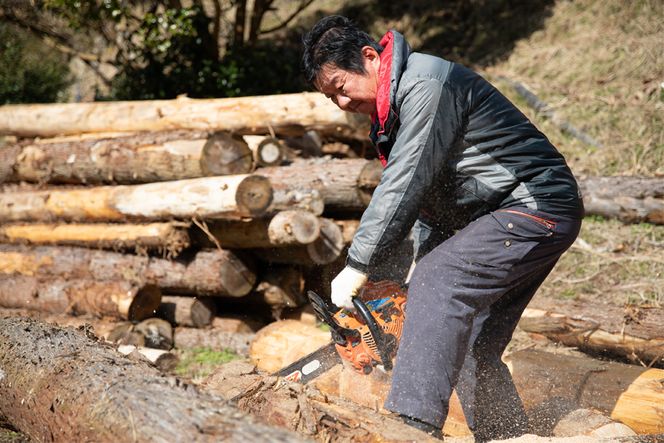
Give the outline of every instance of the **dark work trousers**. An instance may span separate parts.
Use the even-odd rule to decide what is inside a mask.
[[[501,357],[526,306],[564,251],[568,249],[578,235],[582,220],[558,216],[525,208],[512,208],[499,210],[479,218],[427,253],[418,261],[410,281],[404,329],[396,359],[391,389],[385,405],[386,409],[442,427],[447,415],[449,399],[453,388],[457,389],[467,421],[477,441],[518,436],[528,432],[527,418],[509,372]]]

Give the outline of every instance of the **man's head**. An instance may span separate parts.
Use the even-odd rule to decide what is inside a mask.
[[[348,111],[369,114],[374,112],[380,62],[379,55],[382,49],[368,34],[358,28],[347,18],[340,16],[329,16],[320,20],[304,38],[303,66],[306,79],[342,109]]]

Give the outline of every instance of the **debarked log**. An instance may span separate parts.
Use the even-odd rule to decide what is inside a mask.
[[[305,245],[313,242],[320,236],[320,221],[314,214],[300,210],[289,210],[279,212],[271,218],[259,218],[243,220],[224,220],[207,223],[207,232],[205,236],[198,234],[199,241],[208,246],[212,246],[217,242],[222,248],[235,249],[281,247],[296,245]]]
[[[339,212],[360,212],[364,210],[370,201],[374,190],[379,184],[383,168],[377,160],[316,158],[307,160],[298,160],[287,166],[262,168],[256,173],[268,177],[275,188],[283,186],[289,189],[306,190],[318,190],[323,198],[326,211]]]
[[[148,221],[200,218],[236,218],[262,215],[272,203],[272,188],[267,178],[253,175],[230,175],[136,185],[103,186],[89,188],[30,190],[0,192],[0,222],[21,221],[49,222],[56,219],[85,222],[143,220]]]
[[[178,129],[228,131],[239,132],[245,134],[267,134],[272,130],[277,134],[301,134],[307,129],[315,129],[327,135],[367,138],[368,118],[342,111],[321,93],[301,93],[261,96],[213,99],[197,99],[181,98],[169,100],[106,102],[29,105],[8,105],[0,107],[0,134],[15,135],[21,137],[49,137],[59,135],[92,132],[127,131],[157,131]]]
[[[253,170],[252,152],[240,137],[221,132],[213,134],[202,131],[168,131],[163,132],[113,136],[103,135],[96,139],[90,137],[77,140],[44,139],[18,145],[14,157],[5,159],[11,166],[11,172],[0,178],[0,182],[21,181],[41,183],[100,184],[129,184],[168,181],[216,175],[247,174]]]
[[[173,378],[163,376],[148,364],[127,359],[109,346],[95,341],[82,332],[69,328],[61,328],[28,319],[0,319],[0,410],[16,428],[36,441],[94,441],[98,442],[141,441],[170,442],[175,441],[212,442],[221,440],[238,442],[257,441],[271,442],[300,441],[299,437],[284,430],[263,425],[224,402],[221,398],[198,390]]]
[[[633,223],[646,222],[656,224],[664,224],[664,178],[658,177],[589,177],[578,181],[582,192],[585,211],[587,215],[597,215],[608,218],[615,218],[626,223]]]
[[[252,152],[254,161],[257,167],[278,166],[282,164],[287,159],[287,147],[278,139],[270,136],[252,135],[247,135],[243,137]]]
[[[262,260],[274,263],[289,264],[295,264],[308,266],[329,264],[336,260],[342,253],[344,246],[342,233],[340,227],[331,220],[324,218],[320,218],[320,234],[316,240],[306,245],[277,248],[263,249],[255,249],[254,253]]]
[[[520,328],[529,333],[541,334],[552,340],[587,351],[616,355],[650,366],[664,367],[664,311],[660,308],[636,307],[621,307],[609,305],[586,304],[580,301],[548,300],[535,300],[526,309],[519,323]]]
[[[0,306],[7,308],[21,308],[35,310],[50,313],[59,313],[76,315],[89,314],[97,316],[107,316],[134,321],[139,321],[151,316],[160,304],[161,293],[158,287],[147,284],[142,286],[123,281],[100,281],[56,278],[41,280],[31,276],[1,274],[0,279]]]
[[[55,277],[106,281],[111,280],[122,280],[141,285],[150,284],[160,287],[163,292],[223,296],[243,296],[250,292],[257,280],[250,263],[245,258],[241,259],[233,252],[222,250],[204,250],[197,252],[193,258],[173,260],[73,247],[59,247],[43,246],[33,247],[9,245],[0,245],[0,275],[20,274],[42,278]]]
[[[144,224],[72,223],[68,224],[42,223],[21,224],[17,223],[0,225],[0,242],[18,244],[83,246],[82,247],[118,250],[153,251],[171,257],[176,256],[191,243],[188,231],[189,223],[183,222],[157,222]]]

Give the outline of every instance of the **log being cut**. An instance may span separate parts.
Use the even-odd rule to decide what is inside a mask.
[[[118,250],[151,251],[171,257],[176,256],[191,243],[188,231],[189,223],[183,222],[158,222],[142,224],[117,223],[113,224],[105,223],[32,223],[28,224],[24,223],[3,224],[0,228],[0,242],[18,244],[83,246],[82,247]]]
[[[307,129],[314,129],[326,135],[359,138],[366,138],[369,123],[368,118],[342,111],[321,93],[305,93],[214,99],[197,99],[181,98],[170,100],[78,103],[34,105],[8,105],[0,107],[0,134],[28,137],[50,137],[59,135],[116,131],[209,130],[238,132],[244,134],[268,134],[271,130],[278,134],[302,134]]]
[[[165,377],[146,363],[132,361],[111,348],[87,337],[83,331],[57,327],[28,319],[0,319],[0,411],[16,428],[36,441],[53,442],[93,441],[98,442],[141,441],[168,442],[176,441],[207,442],[227,441],[240,442],[272,442],[303,441],[297,435],[282,429],[261,424],[223,401],[220,397],[204,393],[171,377]]]
[[[0,222],[19,221],[47,222],[55,219],[84,222],[142,220],[147,221],[200,218],[237,218],[263,215],[272,202],[272,190],[269,180],[262,176],[250,175],[229,175],[136,185],[103,186],[89,188],[30,190],[0,192]]]
[[[8,245],[0,245],[0,275],[18,274],[43,278],[53,277],[107,281],[112,280],[122,280],[135,284],[151,284],[160,287],[163,292],[221,296],[243,296],[250,292],[256,281],[256,274],[245,262],[232,252],[223,250],[201,250],[188,260],[172,260],[72,247],[52,247],[48,246],[32,247]]]
[[[97,139],[88,137],[76,140],[45,139],[6,148],[14,151],[14,156],[6,155],[4,160],[9,167],[5,168],[5,177],[0,176],[0,182],[19,181],[42,183],[96,184],[129,184],[168,181],[216,175],[247,174],[253,170],[252,151],[240,137],[221,132],[213,134],[203,131],[168,131],[152,133],[139,133],[134,135],[102,136]]]
[[[77,315],[88,314],[99,316],[107,316],[134,321],[139,321],[151,316],[160,305],[161,293],[158,287],[149,284],[138,285],[123,281],[100,281],[63,278],[57,278],[41,280],[31,276],[15,275],[0,275],[0,306],[7,308],[23,308],[45,312]]]

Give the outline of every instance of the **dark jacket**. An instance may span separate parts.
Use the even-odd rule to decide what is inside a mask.
[[[440,58],[411,51],[401,34],[392,30],[383,37],[376,112],[371,136],[385,167],[380,182],[362,219],[349,251],[347,265],[365,272],[379,265],[395,246],[403,240],[417,219],[419,228],[439,232],[440,241],[477,218],[499,208],[524,207],[570,217],[582,217],[583,209],[576,181],[562,156],[542,133],[508,100],[482,77],[467,68]]]

